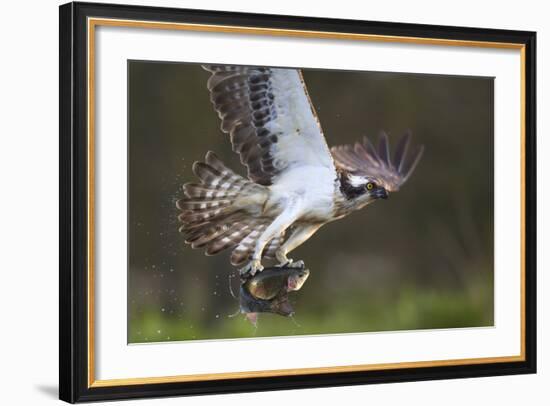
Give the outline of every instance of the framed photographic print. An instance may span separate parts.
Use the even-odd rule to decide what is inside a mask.
[[[535,155],[535,36],[533,32],[326,19],[69,2],[60,7],[60,398],[69,402],[329,386],[526,373],[536,372]]]

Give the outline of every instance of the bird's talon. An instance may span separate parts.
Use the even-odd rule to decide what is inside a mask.
[[[284,268],[290,268],[303,269],[305,268],[305,264],[303,260],[293,261],[292,259],[288,259],[285,261],[281,261],[277,267]]]
[[[299,260],[297,261],[291,262],[286,266],[293,268],[297,268],[301,269],[305,268],[305,264],[303,260]]]
[[[251,268],[253,273],[259,272],[263,271],[264,267],[261,265],[261,261],[259,259],[257,260],[253,260],[251,263]]]
[[[293,262],[293,260],[291,259],[286,259],[286,261],[280,261],[278,265],[275,266],[278,267],[283,268],[290,267]]]
[[[240,276],[245,279],[249,277],[253,277],[257,272],[261,272],[264,268],[261,264],[261,260],[253,260],[244,267],[239,270]]]

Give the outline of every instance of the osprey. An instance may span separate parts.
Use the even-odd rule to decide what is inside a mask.
[[[279,265],[303,267],[303,261],[292,261],[287,254],[306,241],[323,225],[343,217],[379,199],[386,199],[389,192],[395,192],[406,182],[422,156],[423,147],[418,147],[408,160],[407,155],[411,135],[407,132],[400,140],[394,153],[390,154],[388,136],[382,132],[377,148],[366,138],[354,145],[328,147],[300,70],[257,67],[209,65],[202,67],[211,74],[207,83],[211,101],[221,121],[221,130],[230,136],[233,151],[239,154],[241,162],[248,170],[248,179],[230,170],[211,150],[207,153],[204,162],[194,162],[193,172],[201,181],[183,185],[185,197],[176,202],[180,212],[181,231],[192,248],[205,248],[207,255],[213,255],[225,250],[232,250],[230,264],[240,267],[243,274],[254,274],[263,269],[262,259],[275,259]]]

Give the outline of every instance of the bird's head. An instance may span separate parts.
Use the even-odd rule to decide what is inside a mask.
[[[388,199],[388,191],[381,185],[375,179],[347,172],[342,172],[340,176],[340,189],[343,195],[350,205],[352,205],[354,209],[359,209],[378,199]]]

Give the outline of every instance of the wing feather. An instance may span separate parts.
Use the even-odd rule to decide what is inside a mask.
[[[260,184],[270,185],[274,182],[274,178],[292,166],[303,165],[320,165],[335,170],[334,163],[315,112],[310,100],[300,71],[296,69],[215,65],[206,65],[202,67],[211,73],[207,83],[211,101],[221,121],[221,130],[229,134],[233,150],[240,155],[241,161],[248,169],[248,178]]]

